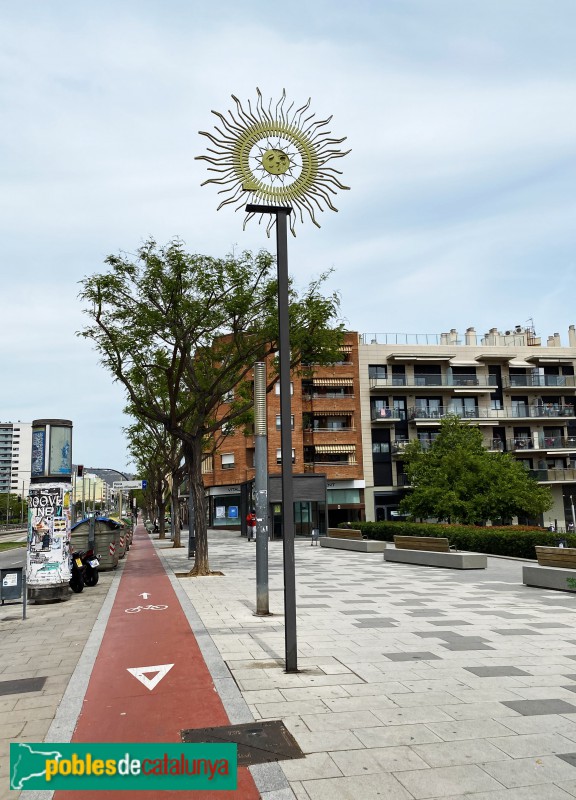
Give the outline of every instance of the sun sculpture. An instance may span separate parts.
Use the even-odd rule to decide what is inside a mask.
[[[332,197],[339,190],[350,189],[341,183],[337,176],[343,174],[328,163],[349,153],[337,148],[346,138],[331,138],[327,126],[333,117],[316,121],[310,110],[310,100],[304,105],[294,110],[294,102],[287,107],[285,90],[273,109],[271,100],[266,108],[263,103],[261,91],[257,88],[257,101],[255,107],[248,101],[246,110],[236,96],[232,95],[237,112],[228,111],[227,116],[213,110],[222,124],[212,132],[200,131],[215,146],[206,148],[209,154],[196,157],[209,163],[208,171],[218,174],[205,180],[202,185],[211,183],[223,186],[218,193],[226,196],[218,207],[233,205],[236,211],[248,204],[263,203],[274,206],[291,207],[290,228],[294,236],[296,221],[304,222],[305,211],[319,228],[316,213],[326,207],[334,211],[339,210],[332,204]],[[267,228],[268,236],[275,222],[275,215],[271,215]],[[248,213],[243,227],[256,214]]]

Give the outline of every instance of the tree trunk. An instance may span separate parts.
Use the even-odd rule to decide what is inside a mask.
[[[192,444],[183,444],[183,451],[187,469],[188,479],[192,494],[194,511],[194,522],[196,542],[195,562],[189,574],[193,576],[204,576],[210,574],[208,552],[205,492],[201,471],[202,455],[202,440],[199,436]]]
[[[156,502],[157,508],[157,515],[159,531],[159,539],[165,539],[165,526],[164,503],[162,488],[160,483],[160,488],[158,489]]]
[[[178,507],[178,489],[179,481],[176,473],[172,473],[171,506],[171,522],[174,535],[173,548],[181,548],[181,535],[179,514]]]

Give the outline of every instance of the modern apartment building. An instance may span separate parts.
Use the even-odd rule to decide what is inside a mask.
[[[503,333],[494,328],[480,338],[472,327],[467,329],[462,339],[456,330],[436,336],[393,334],[362,335],[358,349],[362,426],[363,476],[366,482],[365,497],[366,519],[371,520],[394,519],[401,499],[407,491],[402,456],[407,442],[417,437],[424,446],[429,445],[438,433],[440,420],[446,415],[455,414],[481,427],[487,449],[512,453],[538,481],[551,487],[555,505],[542,519],[521,521],[548,525],[556,522],[560,529],[573,522],[573,509],[576,496],[576,329],[570,325],[567,346],[562,345],[559,334],[555,333],[543,344],[532,328],[518,326]]]
[[[32,423],[12,422],[0,423],[0,494],[27,495],[30,482],[32,441]]]
[[[309,534],[312,528],[338,524],[343,521],[356,521],[364,518],[364,489],[358,365],[358,334],[347,332],[339,363],[315,368],[312,377],[292,374],[291,390],[292,460],[298,487],[303,487],[303,494],[295,493],[295,529],[297,534]],[[203,465],[204,481],[207,490],[209,509],[209,524],[213,527],[238,526],[241,521],[238,516],[249,502],[250,486],[254,478],[254,437],[245,435],[242,430],[230,430],[215,455],[206,458]],[[267,397],[268,472],[273,486],[278,483],[281,472],[281,432],[279,382]],[[313,493],[306,494],[313,482],[305,479],[312,476],[326,476],[327,509],[320,506],[313,498]],[[281,504],[271,497],[270,526],[275,535],[280,535]]]
[[[462,338],[455,329],[439,335],[347,333],[340,363],[315,369],[312,377],[293,375],[292,394],[293,471],[296,476],[326,475],[327,507],[319,522],[319,510],[309,501],[295,502],[296,532],[306,534],[314,527],[334,526],[345,521],[397,519],[399,503],[409,489],[402,459],[407,442],[416,438],[426,447],[438,434],[441,418],[454,414],[482,428],[486,449],[512,453],[540,483],[551,486],[554,505],[541,519],[519,521],[565,528],[572,521],[576,490],[576,328],[570,325],[567,345],[563,345],[557,332],[543,343],[531,327],[520,326],[502,332],[494,328],[481,337],[469,327]],[[203,470],[209,503],[209,524],[214,527],[239,526],[241,510],[249,504],[250,484],[254,477],[254,438],[232,430],[216,454],[205,459]],[[280,400],[277,385],[267,398],[268,436],[268,469],[272,480],[280,474]],[[270,523],[278,536],[281,505],[272,501]]]

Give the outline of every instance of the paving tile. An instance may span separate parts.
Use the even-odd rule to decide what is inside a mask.
[[[497,719],[501,718],[506,719],[511,717],[520,719],[520,715],[515,711],[496,701],[484,701],[486,702],[466,703],[444,706],[440,707],[440,710],[456,720],[491,719]]]
[[[492,738],[488,740],[505,753],[515,759],[536,756],[569,753],[573,748],[573,742],[558,733],[535,733],[529,734]]]
[[[410,746],[435,742],[441,742],[440,738],[430,730],[430,728],[422,724],[407,724],[405,725],[392,725],[374,728],[369,728],[359,729],[354,731],[355,736],[368,748],[379,748],[406,745]]]
[[[531,674],[514,666],[481,666],[477,667],[463,667],[468,671],[479,677],[516,676],[527,676]]]
[[[431,731],[438,735],[443,741],[452,741],[468,739],[485,739],[490,737],[509,736],[516,738],[511,730],[496,720],[488,719],[474,719],[472,720],[467,720],[447,722],[431,722],[427,724]]]
[[[380,724],[380,720],[369,711],[358,711],[340,712],[321,714],[303,714],[302,719],[311,731],[316,732],[320,731],[351,730],[358,728],[375,727]]]
[[[466,794],[500,789],[501,785],[482,769],[475,765],[466,765],[408,772],[400,772],[396,774],[397,779],[407,788],[416,800],[424,800],[428,798],[442,798],[459,793]],[[503,763],[508,764],[512,762],[508,761]]]
[[[304,759],[287,760],[282,762],[282,769],[289,781],[302,781],[315,779],[330,778],[342,776],[343,772],[339,768],[333,758],[328,753],[312,753],[307,755]]]
[[[576,769],[572,766],[556,756],[525,758],[503,762],[496,762],[484,764],[483,769],[502,784],[510,788],[528,786],[539,784],[554,783],[564,780],[573,780],[576,773]]]
[[[507,701],[502,701],[502,704],[521,714],[526,716],[543,714],[547,715],[552,714],[559,714],[576,713],[576,706],[569,703],[561,699],[550,698],[550,699]]]
[[[428,769],[428,764],[417,755],[410,746],[386,746],[350,752],[341,751],[332,753],[332,757],[343,775],[349,776],[369,773],[394,772],[418,769]]]
[[[485,739],[466,739],[468,740],[433,743],[415,745],[412,749],[428,764],[432,767],[443,767],[467,764],[481,764],[486,762],[495,761],[509,760],[509,756],[496,746]]]
[[[426,651],[422,652],[403,652],[391,653],[387,652],[383,654],[392,662],[417,661],[421,661],[438,660],[442,657]]]
[[[394,776],[381,773],[375,774],[320,780],[305,781],[301,783],[312,800],[353,800],[358,797],[364,800],[413,800],[412,796],[398,781]]]

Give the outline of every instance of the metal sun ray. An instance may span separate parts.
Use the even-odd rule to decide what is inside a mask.
[[[206,155],[196,156],[197,160],[208,161],[207,171],[212,174],[201,185],[212,183],[221,186],[217,193],[224,196],[218,208],[233,205],[237,211],[249,203],[293,207],[289,222],[292,233],[296,235],[296,222],[303,223],[307,214],[315,226],[320,227],[316,214],[327,209],[338,211],[331,200],[338,190],[349,190],[336,176],[343,173],[328,164],[334,159],[342,158],[351,151],[338,148],[347,138],[334,138],[327,128],[333,116],[318,121],[310,110],[311,99],[296,109],[293,101],[286,107],[287,99],[285,89],[275,104],[272,98],[266,104],[258,87],[255,104],[248,99],[246,106],[233,94],[234,108],[225,114],[213,111],[219,122],[211,132],[200,131],[211,143]],[[275,222],[275,215],[266,215],[268,219],[266,230],[269,236]],[[247,213],[243,226],[257,215],[261,224],[264,215]]]

